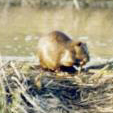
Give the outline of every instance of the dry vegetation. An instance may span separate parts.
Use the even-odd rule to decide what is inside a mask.
[[[56,73],[42,70],[39,66],[37,66],[30,62],[15,62],[17,61],[3,62],[1,60],[0,65],[0,91],[1,89],[0,98],[0,102],[1,100],[0,107],[1,113],[113,113],[113,63],[108,63],[110,64],[105,65],[105,67],[99,70],[99,68],[97,71],[93,70],[89,70],[88,72],[84,72],[79,75],[75,73],[59,72]]]
[[[46,71],[43,70],[39,67],[30,62],[21,62],[13,61],[3,62],[0,58],[0,113],[113,113],[113,64],[112,62],[106,65],[101,69],[94,70],[89,68],[88,72],[84,72],[79,75],[75,73],[58,72],[58,73]],[[11,0],[0,0],[0,3],[3,3],[3,7],[0,7],[0,34],[1,38],[0,51],[7,55],[12,55],[12,53],[18,55],[26,55],[25,53],[21,53],[27,47],[26,51],[27,54],[33,51],[37,37],[31,41],[25,42],[25,37],[29,35],[33,38],[33,35],[38,35],[49,32],[49,31],[58,29],[68,33],[69,34],[76,37],[85,35],[91,37],[93,44],[96,40],[101,42],[106,40],[110,42],[108,46],[103,50],[107,49],[107,55],[112,55],[112,42],[111,44],[113,33],[113,16],[112,9],[86,9],[78,11],[72,7],[64,8],[60,9],[60,8],[52,10],[36,9],[29,8],[28,6],[34,6],[37,2],[34,0],[17,0],[22,7],[8,8],[12,5],[16,5]],[[104,52],[99,49],[94,45],[93,52],[99,53]],[[8,45],[12,45],[11,48],[5,48],[4,45]],[[14,52],[16,53],[12,52],[17,46],[17,50]],[[90,0],[86,0],[89,2],[90,4]],[[16,40],[13,43],[12,40]],[[104,50],[105,56],[106,52]]]

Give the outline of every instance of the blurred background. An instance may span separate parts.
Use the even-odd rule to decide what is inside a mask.
[[[97,58],[102,58],[109,59],[113,57],[113,0],[0,0],[0,54],[3,56],[32,56],[38,39],[41,35],[45,34],[54,30],[59,30],[65,32],[75,40],[80,40],[87,43],[91,57]]]

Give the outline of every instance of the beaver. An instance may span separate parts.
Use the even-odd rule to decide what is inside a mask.
[[[68,36],[64,33],[60,31],[53,31],[44,36],[39,38],[38,43],[37,41],[36,54],[36,58],[38,58],[40,63],[40,66],[46,69],[55,70],[56,70],[61,66],[70,67],[75,65],[76,66],[82,67],[84,65],[89,61],[89,54],[88,49],[86,43],[81,42],[79,41],[75,41],[73,40]]]

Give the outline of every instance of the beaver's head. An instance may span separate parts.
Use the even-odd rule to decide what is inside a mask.
[[[87,44],[82,42],[76,42],[73,47],[74,47],[75,57],[75,64],[79,66],[82,66],[86,64],[90,59],[90,58],[88,50]]]

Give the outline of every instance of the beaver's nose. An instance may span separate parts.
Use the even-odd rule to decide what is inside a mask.
[[[84,59],[80,61],[80,65],[84,65],[90,60],[86,58],[85,58]]]
[[[81,61],[80,64],[81,66],[85,64],[87,62]]]

